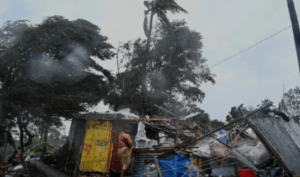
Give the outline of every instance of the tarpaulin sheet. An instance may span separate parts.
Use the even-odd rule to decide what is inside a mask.
[[[113,133],[112,130],[112,122],[108,121],[94,120],[88,120],[87,123],[87,129],[84,142],[84,146],[81,159],[80,168],[83,172],[109,172],[110,168],[110,164],[112,152],[113,145],[112,144]]]
[[[168,161],[163,160],[161,159],[157,159],[157,161],[160,167],[163,177],[167,177],[172,176],[177,177],[189,177],[189,171],[188,169],[190,161],[189,158],[188,158],[181,154],[177,154],[179,155],[175,155],[174,158]],[[195,168],[192,168],[192,176],[197,176],[197,172]]]

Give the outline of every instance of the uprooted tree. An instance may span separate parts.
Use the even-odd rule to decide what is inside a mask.
[[[23,150],[24,146],[30,143],[32,136],[27,127],[28,123],[41,121],[45,122],[49,125],[57,125],[61,124],[60,116],[67,118],[72,118],[72,114],[86,111],[86,107],[96,104],[109,92],[108,83],[114,79],[108,70],[105,69],[96,62],[98,60],[106,60],[113,57],[112,46],[107,42],[107,37],[101,35],[99,27],[85,20],[81,19],[70,21],[60,16],[53,16],[45,19],[39,24],[35,25],[28,25],[26,21],[6,22],[1,29],[0,34],[0,80],[1,84],[0,95],[0,122],[3,126],[2,130],[7,131],[9,136],[9,130],[16,125],[19,127],[21,144],[20,148],[15,147],[16,151]],[[29,141],[26,143],[22,143],[24,134],[29,135]]]

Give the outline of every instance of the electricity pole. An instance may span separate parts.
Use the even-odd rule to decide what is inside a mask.
[[[299,25],[296,12],[295,9],[293,0],[287,0],[287,3],[289,11],[293,31],[295,44],[298,61],[298,65],[299,69],[300,72],[300,34]]]

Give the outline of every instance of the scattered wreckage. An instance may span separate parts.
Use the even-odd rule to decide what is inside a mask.
[[[34,157],[28,156],[26,163],[27,170],[20,167],[20,163],[12,168],[8,162],[2,163],[1,170],[2,174],[21,174],[29,176],[56,176],[60,177],[69,176],[120,176],[121,166],[117,151],[118,147],[118,136],[123,130],[124,124],[129,124],[134,128],[130,135],[133,142],[134,150],[130,165],[126,172],[126,176],[160,177],[173,176],[257,176],[291,176],[300,174],[300,163],[299,156],[300,141],[299,137],[300,133],[299,121],[295,117],[287,116],[282,111],[270,110],[268,105],[244,115],[240,118],[208,133],[200,127],[187,120],[196,115],[192,114],[182,118],[168,117],[140,118],[126,109],[113,113],[91,113],[74,115],[70,129],[68,141],[58,150],[48,156]],[[280,116],[273,116],[261,118],[251,118],[250,116],[259,112],[272,113]],[[233,128],[230,132],[223,129],[239,121],[244,121],[246,126]]]

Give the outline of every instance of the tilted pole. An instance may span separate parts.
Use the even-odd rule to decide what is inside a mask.
[[[189,143],[190,144],[191,144],[204,138],[211,135],[216,132],[220,130],[225,128],[226,127],[246,118],[247,117],[256,113],[272,105],[272,103],[269,104],[261,108],[251,112],[247,114],[246,114],[240,118],[225,125],[216,129],[205,135]],[[186,146],[189,144],[185,145]]]
[[[293,0],[287,0],[287,3],[290,17],[293,31],[295,44],[298,61],[298,65],[299,69],[300,72],[300,34],[299,25],[296,12],[294,5],[294,4]]]

